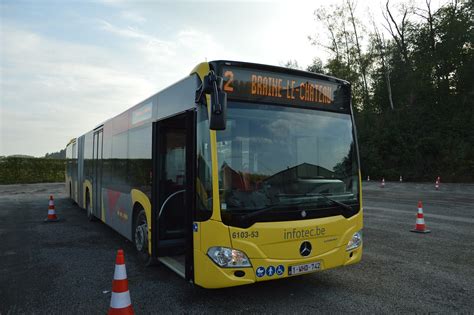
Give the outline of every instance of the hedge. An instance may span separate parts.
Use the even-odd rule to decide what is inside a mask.
[[[62,159],[29,158],[17,157],[0,157],[0,184],[20,184],[31,183],[54,182],[63,182],[65,179],[65,165],[66,161]]]

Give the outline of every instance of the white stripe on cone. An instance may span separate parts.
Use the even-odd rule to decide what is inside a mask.
[[[50,208],[48,211],[48,215],[52,215],[55,214],[55,210],[53,209],[51,210]]]
[[[49,201],[49,206],[54,206],[54,201],[52,200]]]
[[[125,265],[121,264],[122,265],[115,265],[114,278],[114,280],[123,280],[127,279],[127,276],[126,269]]]
[[[127,290],[126,292],[116,293],[117,292],[112,292],[110,307],[113,308],[119,309],[121,308],[125,308],[131,305],[131,301],[129,291]]]
[[[422,218],[417,218],[416,220],[416,224],[423,225],[425,224],[424,219]]]

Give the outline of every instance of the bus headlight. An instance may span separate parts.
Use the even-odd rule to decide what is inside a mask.
[[[357,231],[359,232],[354,233],[352,237],[349,241],[346,248],[346,251],[349,251],[358,248],[362,243],[362,231]]]
[[[208,250],[207,254],[215,263],[221,267],[251,267],[250,262],[246,254],[238,250],[224,247],[212,247]]]

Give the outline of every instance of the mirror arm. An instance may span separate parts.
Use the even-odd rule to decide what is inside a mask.
[[[195,103],[201,103],[203,95],[206,93],[211,93],[211,88],[214,96],[214,101],[215,107],[214,105],[212,109],[213,113],[218,114],[222,114],[222,106],[219,101],[219,96],[218,98],[219,93],[218,82],[221,86],[222,79],[217,76],[213,70],[211,70],[208,75],[204,76],[204,83],[203,81],[196,91],[195,98]]]
[[[222,107],[219,101],[219,99],[218,94],[219,96],[217,85],[217,77],[216,77],[213,72],[211,79],[213,84],[214,93],[214,98],[215,102],[214,103],[215,105],[213,109],[213,113],[219,115],[222,113]]]
[[[203,86],[202,84],[196,89],[195,94],[195,103],[200,104],[202,104],[202,98],[204,93],[203,90]]]

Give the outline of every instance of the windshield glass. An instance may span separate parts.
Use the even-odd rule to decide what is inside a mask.
[[[261,211],[263,216],[251,216],[256,221],[271,221],[275,218],[282,220],[281,213],[304,209],[309,214],[304,218],[321,217],[323,212],[311,214],[319,209],[328,214],[327,209],[336,208],[343,212],[340,202],[358,209],[358,176],[357,157],[354,143],[351,116],[346,114],[307,109],[249,103],[230,103],[228,107],[226,130],[217,132],[217,145],[222,216],[224,220],[235,219],[235,216],[247,216],[251,212]]]

